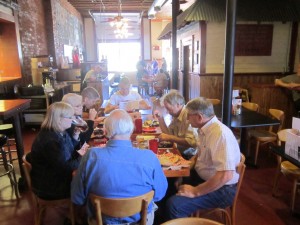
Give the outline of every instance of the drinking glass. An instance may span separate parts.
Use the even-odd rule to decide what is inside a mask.
[[[88,127],[87,123],[79,116],[76,117],[76,118],[72,120],[72,124],[76,125],[75,126],[75,128],[77,128],[82,132],[83,132],[87,131]]]

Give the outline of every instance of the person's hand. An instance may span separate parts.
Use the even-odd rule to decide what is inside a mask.
[[[86,152],[88,150],[89,146],[87,143],[84,143],[80,150],[77,151],[82,157]]]
[[[197,197],[197,192],[196,187],[194,187],[190,185],[183,185],[179,186],[179,187],[178,191],[176,195],[181,196],[183,196],[191,198]]]
[[[172,135],[167,134],[163,133],[158,136],[159,141],[174,141],[172,139]]]
[[[104,117],[97,117],[95,120],[95,122],[99,122],[99,123],[104,121],[106,118],[107,117],[102,116]]]
[[[75,126],[73,136],[74,139],[77,140],[79,139],[79,136],[81,132],[81,129],[80,128]]]
[[[95,119],[97,115],[97,111],[93,108],[91,109],[89,109],[89,120],[94,120]]]
[[[159,111],[157,110],[156,109],[153,113],[153,115],[154,119],[158,119],[161,118],[161,115]]]

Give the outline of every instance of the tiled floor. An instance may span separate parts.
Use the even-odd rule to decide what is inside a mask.
[[[270,224],[275,225],[282,225],[286,224],[291,225],[295,225],[300,224],[300,217],[292,216],[289,211],[289,203],[291,186],[291,182],[287,181],[284,177],[281,180],[279,188],[279,197],[275,198],[271,195],[274,174],[276,164],[274,156],[266,151],[260,151],[259,159],[258,162],[259,168],[255,168],[247,167],[243,184],[241,190],[238,202],[237,215],[237,225],[266,225]],[[22,197],[18,202],[12,192],[7,178],[1,177],[0,182],[0,225],[33,225],[33,213],[30,202],[29,194],[27,192],[21,193]],[[30,147],[33,139],[37,133],[37,131],[30,128],[23,130],[23,132],[25,151],[30,151]],[[296,204],[296,211],[300,214],[300,192]],[[18,167],[16,161],[14,166]],[[17,169],[18,175],[19,177],[19,170]]]

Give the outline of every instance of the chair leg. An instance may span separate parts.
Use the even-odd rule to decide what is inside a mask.
[[[293,214],[294,210],[295,201],[297,189],[297,179],[294,179],[293,182],[293,187],[292,191],[291,195],[292,193],[291,200],[291,211]]]
[[[258,140],[256,144],[255,155],[254,163],[255,167],[257,164],[258,150],[259,152],[260,143]]]
[[[278,184],[281,173],[281,161],[282,161],[280,156],[277,156],[277,166],[275,176],[273,185],[272,196],[276,197],[277,196],[277,192]]]

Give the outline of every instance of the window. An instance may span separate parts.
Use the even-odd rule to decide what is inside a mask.
[[[123,43],[99,43],[98,45],[99,59],[106,58],[107,58],[107,61],[108,71],[123,72],[131,72],[136,71],[136,64],[139,60],[141,50],[140,42],[130,42],[126,43],[122,42]]]

